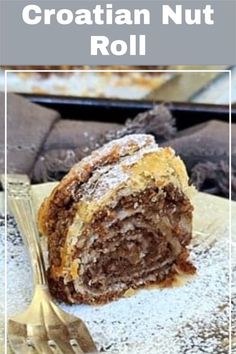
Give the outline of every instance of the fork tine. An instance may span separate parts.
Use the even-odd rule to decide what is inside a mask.
[[[87,353],[87,351],[84,352],[82,349],[82,347],[81,347],[79,342],[75,339],[71,339],[73,340],[70,340],[70,344],[71,344],[73,349],[76,354]]]
[[[53,338],[54,342],[55,341],[57,347],[60,349],[61,353],[62,354],[74,354],[76,353],[73,348],[69,342],[70,341],[62,340],[62,339],[57,337],[58,338]],[[78,346],[77,349],[77,353],[80,354],[84,354],[84,352]]]
[[[69,327],[70,337],[71,339],[76,341],[84,352],[87,353],[92,353],[97,351],[96,347],[92,338],[90,334],[86,325],[81,321],[77,321],[72,324],[71,323]]]
[[[11,337],[9,341],[10,347],[12,350],[14,354],[37,354],[38,352],[36,349],[30,346],[26,343],[24,338],[20,337],[13,338]]]
[[[53,352],[48,344],[47,340],[39,338],[33,338],[32,342],[33,342],[34,347],[36,348],[39,353],[46,354],[53,354]]]

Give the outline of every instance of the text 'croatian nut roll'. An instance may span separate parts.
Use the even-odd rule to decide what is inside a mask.
[[[168,283],[173,279],[175,274],[179,272],[194,273],[195,268],[188,260],[188,251],[186,247],[190,243],[192,232],[192,215],[193,209],[188,196],[191,188],[188,184],[188,178],[184,164],[171,148],[159,148],[152,136],[141,134],[127,136],[121,139],[110,142],[76,164],[44,202],[39,210],[39,226],[41,233],[48,236],[49,260],[49,269],[48,273],[50,290],[57,299],[72,303],[103,303],[121,296],[121,295],[148,284]]]

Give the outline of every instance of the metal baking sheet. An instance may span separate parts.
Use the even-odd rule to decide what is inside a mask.
[[[27,98],[32,102],[58,111],[64,119],[85,120],[85,121],[92,120],[116,123],[124,123],[127,118],[132,118],[141,112],[152,109],[155,104],[161,104],[161,101],[154,101],[124,100],[97,98],[69,97],[45,95],[28,95],[22,95]],[[169,102],[164,104],[169,108],[176,120],[177,129],[179,130],[214,119],[229,122],[229,106],[225,105],[220,105],[179,102]],[[236,107],[231,109],[232,122],[236,122]]]
[[[127,99],[137,99],[158,100],[166,101],[185,102],[197,98],[200,93],[205,92],[204,101],[209,103],[226,103],[229,101],[224,101],[225,97],[217,102],[214,89],[214,82],[221,76],[228,76],[227,73],[213,72],[209,72],[209,70],[221,70],[230,69],[228,65],[222,66],[173,66],[167,67],[168,71],[163,69],[162,73],[148,72],[85,72],[73,72],[69,73],[57,72],[46,72],[42,73],[32,72],[11,72],[7,74],[8,91],[23,93],[59,95],[65,96],[100,97]],[[4,91],[4,72],[0,70],[0,90]],[[221,91],[224,91],[224,83],[216,88],[218,96]],[[199,70],[208,70],[208,72],[190,72],[190,71]],[[136,67],[122,67],[125,69],[136,69]],[[114,66],[109,69],[121,69],[123,68]],[[208,89],[214,92],[207,96]],[[181,72],[181,70],[188,70],[189,72]]]

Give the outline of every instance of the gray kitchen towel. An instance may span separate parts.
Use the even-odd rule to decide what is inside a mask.
[[[121,125],[113,123],[107,123],[92,121],[83,121],[75,120],[63,119],[58,122],[54,126],[47,138],[44,145],[44,152],[53,149],[61,149],[59,148],[68,149],[72,149],[79,148],[83,149],[97,141],[104,135],[106,131],[110,130],[115,131],[121,127]]]
[[[91,121],[83,121],[62,119],[56,123],[46,139],[43,149],[38,158],[33,171],[33,181],[41,182],[61,179],[69,170],[74,164],[100,145],[100,141],[108,130],[116,131],[122,127],[118,124],[106,123]]]
[[[26,99],[12,93],[8,93],[7,98],[7,167],[8,173],[25,173],[30,175],[37,157],[53,124],[61,117],[56,111],[33,104]],[[0,129],[1,133],[0,138],[0,173],[4,173],[4,134],[3,134],[5,126],[4,122],[5,112],[5,97],[4,93],[0,93]]]
[[[229,197],[229,125],[228,123],[216,120],[212,120],[179,132],[174,139],[170,139],[169,141],[162,144],[164,146],[171,146],[181,157],[185,163],[192,182],[194,183],[199,190],[210,193],[226,197]],[[232,198],[236,200],[236,124],[231,124],[232,138]]]
[[[133,119],[128,119],[124,125],[87,121],[62,120],[56,123],[48,137],[45,143],[43,152],[40,155],[35,165],[33,173],[33,181],[38,182],[42,182],[61,179],[75,163],[85,156],[89,154],[95,149],[112,140],[117,139],[129,134],[138,133],[146,133],[154,135],[158,143],[168,140],[175,135],[176,130],[175,125],[175,121],[170,112],[164,105],[159,105],[150,110],[139,114]]]
[[[8,126],[8,172],[25,173],[32,177],[32,181],[37,183],[54,180],[60,180],[69,170],[73,165],[96,148],[111,140],[133,133],[148,133],[153,134],[160,146],[171,146],[184,161],[192,182],[202,191],[226,197],[229,197],[229,123],[214,120],[180,131],[176,131],[175,120],[168,109],[163,105],[155,106],[152,110],[139,114],[133,119],[128,119],[124,125],[86,121],[79,121],[79,116],[74,120],[61,119],[57,112],[31,103],[26,99],[13,94],[8,94],[7,118]],[[4,94],[0,94],[0,172],[4,171]],[[236,200],[236,124],[232,124],[232,198]]]

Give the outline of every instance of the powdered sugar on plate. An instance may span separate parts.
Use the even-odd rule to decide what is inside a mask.
[[[194,200],[195,207],[194,236],[192,244],[191,257],[198,270],[198,274],[181,287],[162,289],[152,289],[142,290],[132,296],[101,306],[76,305],[70,306],[62,304],[63,309],[80,317],[85,321],[101,352],[129,354],[192,354],[209,353],[226,354],[229,350],[229,245],[229,235],[228,200],[199,193]],[[13,220],[9,217],[8,256],[8,315],[14,314],[23,310],[30,301],[32,293],[31,271],[27,260],[27,256]],[[3,224],[1,224],[1,234],[3,234]],[[41,198],[43,193],[41,188]]]

